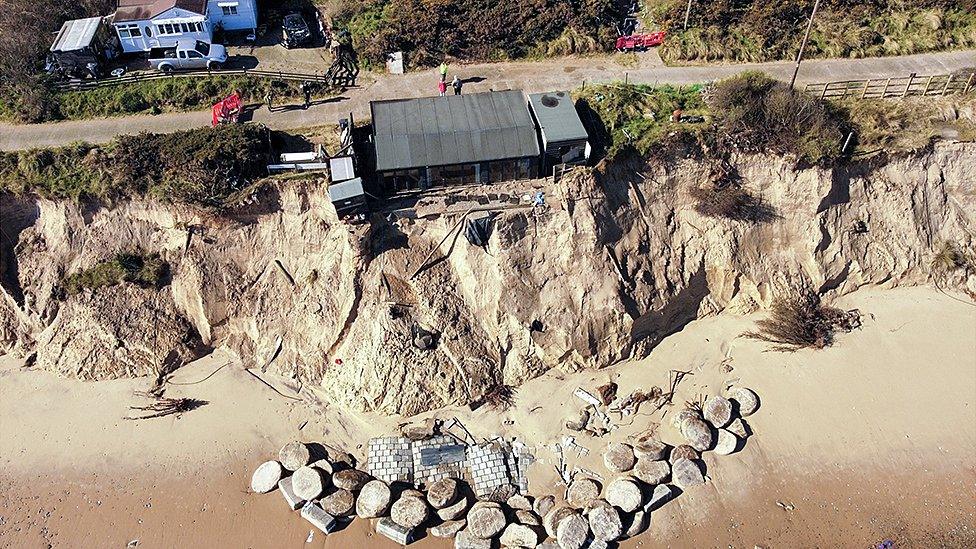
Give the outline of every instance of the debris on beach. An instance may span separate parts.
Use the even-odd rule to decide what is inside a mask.
[[[250,482],[253,493],[267,493],[277,487],[287,505],[326,536],[354,518],[373,520],[376,532],[403,546],[411,543],[428,529],[431,536],[454,539],[455,549],[505,547],[578,549],[604,546],[642,533],[650,524],[650,514],[676,497],[674,486],[686,491],[706,482],[700,453],[710,450],[721,456],[738,451],[751,432],[740,415],[758,409],[758,397],[748,388],[730,388],[726,397],[713,396],[672,416],[685,443],[672,446],[659,439],[655,422],[626,442],[609,443],[601,455],[606,474],[567,464],[566,457],[584,458],[589,451],[568,434],[551,448],[560,460],[556,468],[566,487],[563,494],[531,495],[526,472],[535,458],[523,441],[498,437],[478,439],[457,421],[430,420],[400,426],[399,434],[369,439],[364,464],[336,447],[323,451],[323,445],[297,441],[288,442],[278,451],[278,460],[265,461],[256,468]],[[573,393],[593,412],[596,406],[626,408],[651,400],[671,399],[659,390],[633,393],[622,399],[616,396],[617,385],[600,387],[593,393],[580,388]]]

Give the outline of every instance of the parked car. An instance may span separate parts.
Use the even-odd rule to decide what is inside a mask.
[[[149,62],[152,67],[164,72],[170,72],[174,70],[195,69],[205,68],[211,70],[219,70],[227,60],[227,55],[225,47],[219,44],[212,44],[198,40],[187,39],[178,41],[172,46],[152,48],[149,53]]]
[[[282,44],[288,49],[308,44],[312,40],[312,35],[308,25],[300,13],[292,13],[285,16],[282,23],[283,33]]]

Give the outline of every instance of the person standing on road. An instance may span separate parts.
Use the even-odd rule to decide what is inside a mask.
[[[439,67],[440,76],[442,82],[446,82],[446,78],[448,70],[448,65],[447,67],[446,61],[443,61]]]
[[[454,91],[454,95],[461,95],[462,86],[463,84],[461,80],[455,75],[452,82],[452,86]]]
[[[304,109],[308,109],[310,105],[311,95],[311,84],[307,81],[303,81],[301,85],[301,90],[303,94],[304,98]]]
[[[443,79],[438,82],[438,87],[439,95],[442,97],[446,95],[447,86],[446,82]]]

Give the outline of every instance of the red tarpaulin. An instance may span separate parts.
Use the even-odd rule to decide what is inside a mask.
[[[213,106],[212,111],[212,125],[216,126],[221,123],[237,122],[242,109],[242,103],[239,94],[235,92]]]
[[[645,34],[637,34],[619,37],[616,42],[616,49],[620,51],[642,50],[662,44],[664,40],[665,35],[664,31]]]

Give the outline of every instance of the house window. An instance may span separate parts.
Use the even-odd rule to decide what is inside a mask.
[[[142,36],[141,30],[139,28],[137,24],[122,24],[116,26],[117,31],[120,39],[124,39],[137,38]]]
[[[237,4],[232,5],[224,5],[220,6],[222,11],[222,16],[232,16],[238,14]]]
[[[182,34],[181,24],[161,24],[157,25],[157,31],[160,36],[167,35],[171,35]]]

